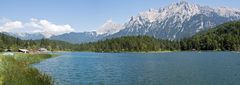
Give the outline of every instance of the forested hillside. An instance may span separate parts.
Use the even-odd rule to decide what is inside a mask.
[[[4,49],[10,49],[14,51],[16,51],[21,48],[24,49],[30,49],[35,50],[39,48],[46,48],[53,51],[64,50],[71,50],[73,46],[73,44],[71,44],[61,41],[50,40],[46,39],[36,40],[21,40],[21,39],[6,35],[7,34],[1,33],[0,34],[0,51],[4,51]]]
[[[191,38],[184,39],[177,41],[161,40],[146,36],[131,36],[123,37],[119,38],[109,39],[102,41],[95,42],[93,43],[81,44],[76,50],[94,51],[101,52],[112,52],[133,51],[159,51],[170,50],[168,51],[177,50],[219,50],[226,51],[224,50],[235,51],[240,51],[240,21],[236,21],[238,22],[231,22],[220,25],[207,31],[204,31],[197,34]]]
[[[2,32],[0,35],[0,51],[3,51],[5,49],[11,49],[15,51],[19,49],[19,48],[34,49],[42,48],[43,47],[53,51],[86,51],[107,52],[131,52],[136,51],[134,52],[151,51],[163,51],[184,50],[221,50],[226,51],[224,50],[235,51],[240,51],[240,21],[236,21],[238,22],[231,22],[220,25],[207,31],[204,31],[197,34],[191,38],[183,39],[178,41],[162,40],[156,39],[152,37],[146,36],[128,36],[117,38],[103,40],[101,41],[82,44],[71,44],[66,42],[53,40],[44,39],[38,40],[20,40],[19,38],[15,38],[4,34]]]
[[[220,25],[216,27],[205,32],[202,32],[196,35],[189,39],[185,39],[181,41],[181,49],[184,50],[189,50],[193,49],[200,50],[229,50],[231,51],[238,50],[239,52],[240,48],[240,21],[236,21],[238,22],[231,22]]]
[[[99,41],[97,42],[85,44],[81,44],[77,50],[88,51],[106,52],[116,52],[133,51],[138,51],[136,52],[143,51],[156,51],[173,50],[179,50],[177,49],[181,47],[179,47],[178,43],[172,41],[164,40],[159,40],[152,37],[146,36],[127,36],[125,37],[118,38],[112,39],[108,39],[103,41]]]

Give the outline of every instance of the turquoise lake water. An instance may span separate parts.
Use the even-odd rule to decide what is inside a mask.
[[[60,56],[46,60],[33,66],[37,67],[41,71],[46,73],[52,76],[57,85],[240,85],[240,53],[234,52],[179,52],[157,53],[104,53],[82,52],[62,52]]]

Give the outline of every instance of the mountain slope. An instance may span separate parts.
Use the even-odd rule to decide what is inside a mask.
[[[41,39],[46,37],[42,34],[40,33],[15,33],[7,32],[9,33],[5,32],[4,31],[5,34],[16,37],[17,38],[19,38],[23,40],[36,40]]]
[[[108,37],[130,36],[128,35],[145,35],[154,36],[155,38],[164,39],[169,39],[171,40],[176,39],[180,39],[193,36],[195,34],[201,31],[206,30],[215,26],[226,22],[240,20],[240,10],[223,7],[221,8],[211,8],[206,6],[202,6],[194,4],[191,4],[184,1],[180,1],[182,2],[171,4],[171,5],[164,8],[158,9],[152,9],[146,12],[139,13],[139,15],[131,17],[130,21],[125,24],[125,28],[117,33],[114,34]]]
[[[174,40],[186,38],[190,37],[201,31],[204,31],[226,22],[240,20],[240,11],[239,9],[227,8],[228,7],[213,8],[206,6],[202,6],[195,4],[193,4],[183,1],[180,2],[172,4],[163,8],[155,9],[151,9],[148,11],[139,13],[138,15],[134,16],[131,17],[129,21],[123,24],[119,24],[112,22],[114,21],[109,20],[100,27],[95,31],[85,32],[77,32],[67,33],[60,35],[56,35],[49,38],[49,39],[67,41],[67,42],[76,43],[81,43],[92,42],[105,39],[126,36],[133,36],[142,35],[153,36],[154,38],[163,39]],[[42,37],[41,35],[35,34],[37,35],[33,35],[23,36],[25,37],[18,36],[19,38],[24,39],[38,39]],[[47,34],[42,34],[45,35]]]
[[[80,46],[78,50],[104,52],[114,52],[135,51],[146,51],[144,52],[151,51],[156,51],[177,50],[221,50],[236,51],[240,51],[240,21],[235,21],[237,22],[231,22],[223,24],[211,29],[206,31],[202,31],[202,32],[197,34],[190,38],[184,39],[178,40],[180,41],[162,40],[156,39],[152,37],[146,36],[126,36],[118,38],[109,39],[92,43],[82,44]]]
[[[101,27],[96,30],[96,32],[98,35],[107,34],[105,35],[110,35],[120,31],[120,30],[124,28],[123,25],[115,23],[111,20],[108,20],[108,21],[104,23]]]
[[[204,50],[230,50],[239,51],[240,49],[240,21],[235,21],[237,22],[229,22],[218,26],[214,28],[204,32],[199,33],[195,35],[190,39],[183,40],[182,44],[182,49],[186,49],[191,50],[189,49]]]
[[[53,36],[49,39],[53,40],[57,40],[66,41],[72,43],[81,43],[92,42],[102,39],[102,37],[105,35],[97,35],[97,33],[95,32],[81,32],[75,33],[77,32],[72,32],[70,33],[66,33],[61,35],[55,36]]]
[[[115,23],[111,20],[106,21],[100,28],[99,27],[96,31],[86,32],[75,32],[67,33],[60,35],[50,37],[50,39],[54,40],[58,40],[65,41],[72,43],[81,43],[94,42],[100,40],[109,35],[111,35],[117,32],[123,28],[124,27],[120,24]]]

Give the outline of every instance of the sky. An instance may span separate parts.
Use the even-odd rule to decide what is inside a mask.
[[[45,32],[54,33],[61,33],[75,31],[79,32],[96,30],[98,28],[108,20],[110,19],[114,22],[123,24],[129,20],[131,16],[135,16],[140,12],[146,11],[151,8],[161,8],[180,1],[181,0],[0,0],[0,31],[14,31],[18,32],[25,31],[36,31],[36,32],[45,30]],[[212,7],[225,7],[240,8],[240,0],[184,0],[190,3],[193,3],[202,5],[206,5]],[[23,28],[16,30],[13,28]],[[34,30],[31,28],[36,28]]]

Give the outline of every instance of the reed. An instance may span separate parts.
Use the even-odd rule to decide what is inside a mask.
[[[0,83],[3,85],[51,85],[54,83],[51,77],[46,74],[39,71],[35,68],[31,66],[31,64],[38,63],[43,60],[49,58],[53,57],[55,55],[49,54],[22,54],[18,53],[20,54],[16,54],[13,56],[0,56],[1,60],[0,65],[0,77],[1,81]]]

